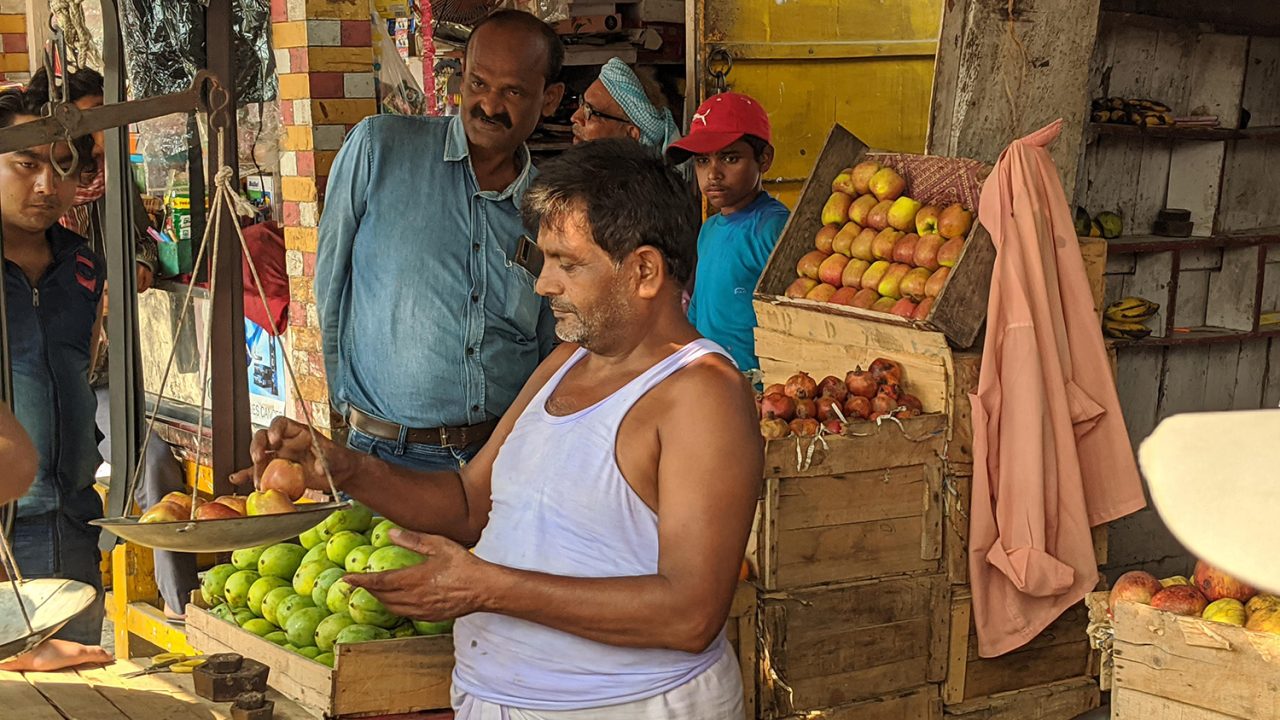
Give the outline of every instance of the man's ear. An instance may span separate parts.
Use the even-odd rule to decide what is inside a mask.
[[[564,83],[557,82],[547,86],[544,90],[541,112],[541,117],[549,117],[555,113],[563,98],[566,89]]]
[[[638,297],[645,299],[652,299],[660,292],[667,276],[667,269],[665,260],[661,252],[653,246],[645,245],[635,249],[636,274],[635,278]]]
[[[633,125],[626,126],[626,132],[629,137],[638,142],[641,140],[641,131],[637,126]]]
[[[771,144],[765,146],[761,153],[760,163],[761,173],[762,175],[766,173],[770,170],[775,157],[775,152],[773,147]]]

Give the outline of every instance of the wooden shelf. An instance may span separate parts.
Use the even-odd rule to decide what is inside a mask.
[[[1194,126],[1142,126],[1119,123],[1110,123],[1090,122],[1090,129],[1098,135],[1157,138],[1175,140],[1198,141],[1220,141],[1246,139],[1280,140],[1280,127],[1266,126],[1242,129]]]
[[[1213,327],[1175,328],[1171,335],[1164,337],[1149,337],[1138,340],[1125,340],[1108,338],[1107,342],[1116,347],[1139,346],[1163,346],[1196,345],[1236,342],[1273,337],[1280,337],[1280,321],[1260,326],[1257,331],[1244,331]]]
[[[1107,240],[1107,255],[1121,255],[1193,250],[1212,248],[1235,248],[1262,245],[1280,244],[1280,226],[1233,233],[1223,234],[1207,237],[1169,237],[1153,235],[1129,235]]]

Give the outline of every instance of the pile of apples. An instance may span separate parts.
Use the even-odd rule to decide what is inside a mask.
[[[223,495],[208,503],[197,496],[194,500],[190,495],[180,492],[169,493],[140,516],[138,523],[155,523],[193,520],[213,520],[288,513],[296,511],[295,502],[301,499],[306,489],[302,466],[294,461],[277,458],[267,465],[260,480],[258,489],[247,496]]]
[[[832,193],[822,211],[823,226],[814,238],[815,248],[797,262],[798,278],[783,292],[786,297],[808,299],[889,313],[910,319],[926,319],[963,250],[974,217],[971,211],[956,203],[940,209],[904,195],[907,183],[897,171],[869,160],[841,172],[832,183]]]
[[[1160,579],[1144,571],[1130,571],[1118,578],[1109,595],[1109,613],[1113,616],[1116,605],[1121,602],[1136,602],[1178,615],[1197,616],[1205,620],[1238,626],[1255,631],[1280,634],[1280,597],[1258,591],[1247,584],[1204,562],[1198,561],[1191,578],[1176,576]]]
[[[920,400],[905,391],[902,382],[902,366],[891,360],[877,357],[865,371],[860,368],[848,372],[843,380],[830,375],[817,382],[806,373],[800,372],[790,377],[785,384],[771,384],[758,399],[762,435],[767,439],[778,439],[791,436],[814,437],[821,433],[842,434],[853,421],[874,421],[883,416],[906,418],[918,416],[924,411]]]

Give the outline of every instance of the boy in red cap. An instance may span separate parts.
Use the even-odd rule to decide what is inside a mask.
[[[763,107],[751,97],[736,93],[721,93],[706,100],[693,116],[688,135],[670,146],[665,153],[669,161],[679,165],[692,157],[700,191],[718,212],[707,219],[699,231],[695,284],[687,313],[698,332],[725,348],[744,373],[759,369],[753,335],[756,319],[752,305],[753,290],[778,240],[789,215],[787,207],[763,190],[762,177],[769,170],[774,156],[769,118]]]

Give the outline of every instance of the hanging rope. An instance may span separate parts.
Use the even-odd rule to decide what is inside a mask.
[[[72,50],[71,54],[79,67],[89,67],[99,70],[103,69],[103,60],[87,26],[81,2],[71,2],[71,0],[50,0],[51,16],[56,19],[57,25],[65,34],[68,47]]]
[[[210,306],[215,298],[218,248],[221,225],[225,215],[235,228],[244,257],[264,308],[269,306],[256,266],[236,216],[254,217],[258,211],[232,187],[233,172],[225,157],[224,129],[219,128],[216,133],[219,168],[214,177],[214,194],[210,206],[213,222],[206,225],[205,232],[194,266],[201,267],[206,248],[212,245],[214,265],[210,280]],[[205,351],[202,355],[201,378],[201,398],[197,437],[196,459],[198,467],[203,456],[204,407],[208,388],[207,378],[212,322],[205,327]],[[302,407],[304,421],[308,429],[312,451],[321,467],[333,498],[338,499],[339,495],[334,483],[327,458],[321,450],[309,408],[304,403]],[[130,479],[127,497],[132,497],[142,470],[148,444],[158,417],[159,401],[151,414],[136,465]],[[176,356],[177,346],[176,342],[171,349],[161,381],[158,397],[163,398]],[[190,310],[194,278],[188,284],[178,322],[179,332]],[[284,353],[285,366],[290,382],[297,388],[297,379],[289,353]],[[268,311],[267,318],[273,337],[280,335],[274,319]],[[194,515],[198,483],[192,487],[192,520]]]

